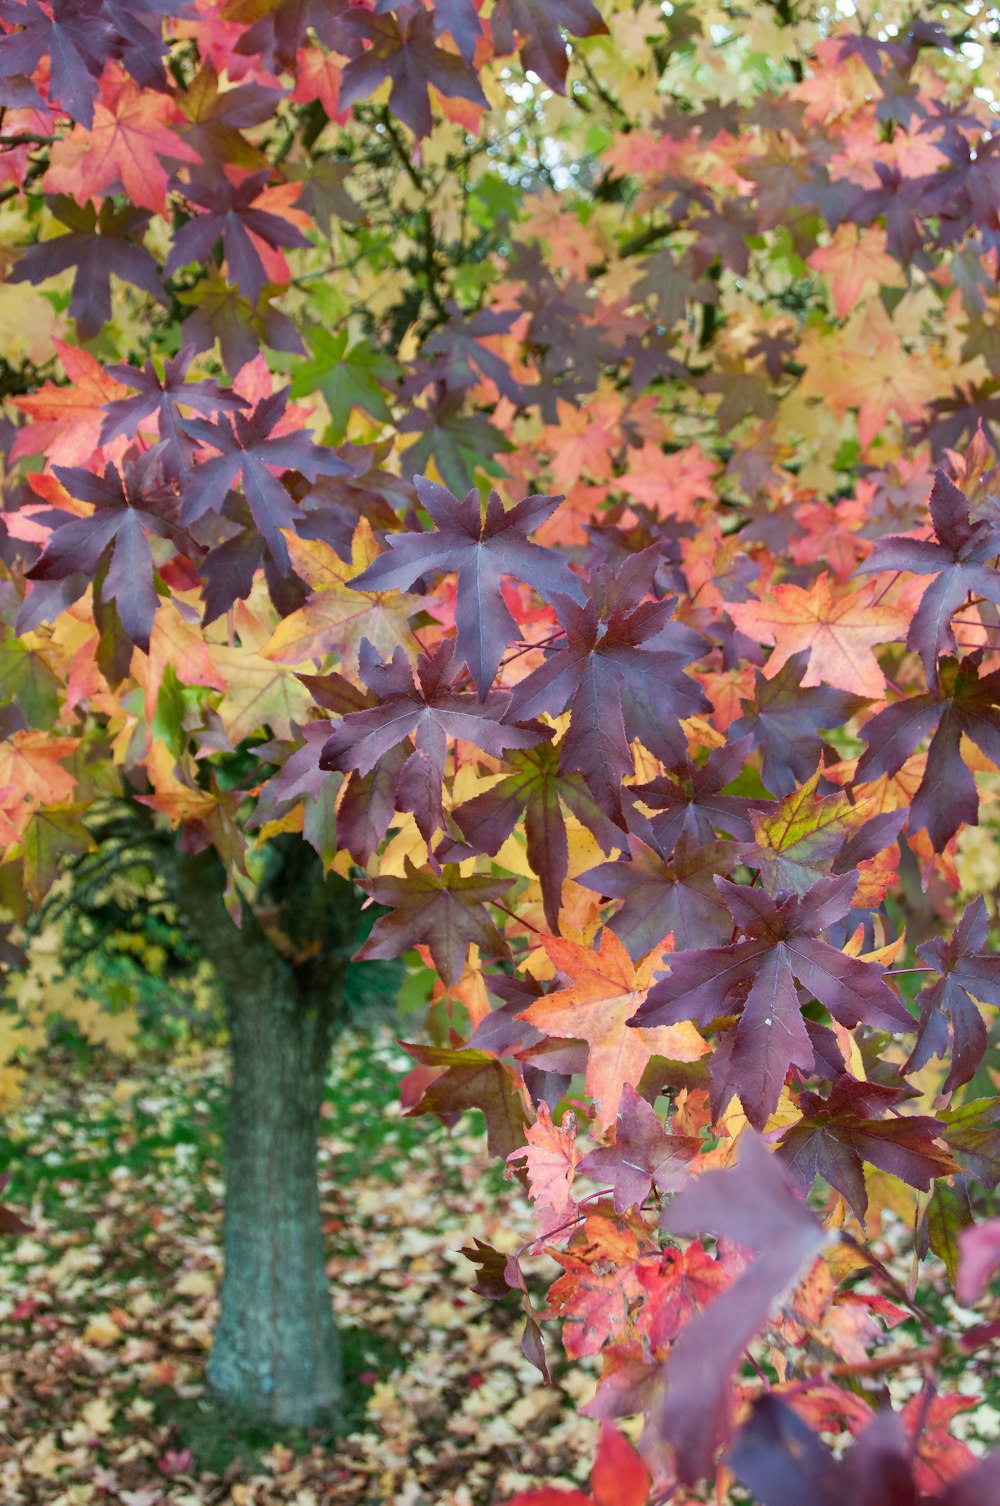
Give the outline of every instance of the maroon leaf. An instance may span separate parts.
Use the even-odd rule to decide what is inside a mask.
[[[437,571],[456,571],[458,578],[456,617],[458,653],[467,663],[481,698],[485,698],[507,647],[520,631],[504,602],[500,583],[506,575],[525,581],[545,597],[567,592],[582,600],[580,583],[564,558],[529,541],[528,534],[552,514],[563,498],[554,496],[530,496],[506,512],[498,495],[492,491],[483,517],[477,491],[470,491],[461,502],[441,484],[418,476],[415,483],[419,499],[437,526],[433,533],[392,534],[387,538],[388,550],[351,583],[358,590],[407,588],[422,576]]]
[[[909,829],[926,828],[936,851],[941,851],[963,824],[978,825],[979,798],[974,777],[960,755],[961,736],[967,735],[991,761],[1000,761],[1000,670],[980,676],[983,653],[978,650],[960,661],[945,659],[939,668],[940,694],[918,694],[888,707],[866,723],[861,733],[869,746],[859,761],[854,779],[859,782],[895,774],[923,740],[933,732],[924,776],[910,806]]]
[[[643,1203],[648,1196],[654,1183],[660,1193],[677,1191],[688,1179],[687,1165],[701,1149],[701,1142],[695,1137],[668,1134],[649,1103],[626,1082],[616,1120],[614,1145],[595,1148],[584,1157],[578,1169],[597,1180],[612,1183],[615,1210],[621,1213]]]
[[[486,903],[499,901],[514,882],[480,874],[462,878],[458,865],[445,864],[440,873],[429,867],[416,868],[407,857],[404,878],[386,876],[373,880],[367,889],[376,902],[390,908],[390,913],[379,918],[356,958],[390,959],[422,944],[428,947],[435,966],[449,986],[460,980],[469,945],[474,943],[490,956],[507,956],[507,947],[486,910]]]
[[[795,1193],[786,1173],[757,1137],[748,1133],[742,1138],[740,1164],[723,1171],[707,1173],[677,1196],[664,1214],[663,1227],[671,1234],[696,1235],[712,1233],[758,1252],[745,1274],[684,1327],[666,1362],[667,1395],[650,1424],[674,1446],[678,1478],[691,1485],[710,1473],[716,1448],[726,1440],[730,1426],[731,1378],[746,1345],[764,1325],[776,1299],[789,1286],[807,1260],[816,1255],[830,1236]]]
[[[379,698],[372,708],[349,712],[332,731],[321,755],[321,768],[370,773],[389,751],[411,736],[414,749],[401,768],[396,787],[397,809],[412,812],[426,841],[446,825],[441,800],[449,736],[470,742],[497,757],[507,748],[528,748],[551,736],[545,727],[506,724],[501,720],[510,703],[505,693],[489,692],[484,700],[456,690],[452,642],[446,640],[431,657],[420,656],[415,671],[399,647],[390,662],[382,663],[364,639],[359,656],[360,676]]]
[[[185,434],[220,453],[193,467],[182,488],[184,522],[190,523],[224,506],[229,490],[241,479],[243,492],[258,530],[277,564],[286,573],[290,568],[288,549],[280,530],[294,528],[297,514],[291,495],[272,471],[296,469],[312,481],[320,474],[339,475],[349,466],[333,452],[316,445],[307,432],[275,433],[288,403],[288,389],[282,389],[261,400],[248,415],[238,411],[214,423],[204,419],[187,419],[183,425]]]
[[[735,843],[714,841],[701,844],[687,835],[680,840],[671,859],[630,835],[627,839],[629,857],[604,863],[578,876],[577,882],[605,896],[622,900],[621,906],[610,921],[611,928],[623,942],[634,962],[672,935],[677,949],[692,949],[721,942],[730,932],[733,924],[714,883],[715,875],[729,873],[740,857]]]
[[[616,574],[600,569],[592,571],[589,600],[582,607],[561,596],[553,602],[566,642],[514,689],[509,717],[518,719],[546,712],[558,715],[569,706],[572,719],[562,747],[562,768],[581,771],[600,804],[613,820],[623,825],[622,780],[634,770],[629,741],[639,737],[651,751],[672,761],[684,758],[686,747],[679,720],[707,708],[702,689],[683,667],[704,654],[707,646],[697,633],[672,620],[674,601],[644,601],[659,559],[655,547],[631,558]]]
[[[448,98],[459,97],[485,107],[487,102],[474,71],[462,59],[436,46],[434,18],[422,5],[400,4],[391,14],[372,14],[354,6],[348,14],[346,24],[355,35],[369,44],[365,51],[359,51],[343,70],[338,101],[343,108],[372,94],[386,78],[391,79],[390,108],[395,115],[420,137],[429,134],[433,126],[428,89],[430,83]]]
[[[270,180],[270,168],[234,183],[223,173],[199,177],[183,188],[186,198],[203,211],[194,215],[178,229],[164,270],[169,275],[192,262],[210,262],[215,244],[221,240],[230,274],[252,303],[256,303],[265,288],[266,280],[264,264],[253,240],[254,236],[273,248],[306,248],[310,243],[291,222],[272,211],[254,207],[254,203]]]
[[[984,520],[971,520],[968,499],[941,470],[937,472],[929,503],[937,542],[893,536],[880,540],[856,573],[866,573],[895,570],[936,577],[923,595],[911,622],[906,646],[920,654],[930,686],[937,686],[938,655],[943,652],[956,652],[956,642],[951,623],[953,615],[971,593],[1000,604],[1000,573],[986,563],[1000,551],[1000,529]]]
[[[784,893],[772,898],[759,889],[714,880],[743,937],[730,946],[677,952],[670,957],[670,973],[654,986],[630,1023],[652,1027],[692,1019],[704,1027],[720,1016],[737,1012],[741,1016],[734,1032],[715,1051],[710,1066],[713,1102],[720,1110],[737,1093],[752,1125],[761,1130],[775,1109],[790,1064],[809,1071],[814,1065],[813,1047],[801,1016],[796,981],[849,1029],[861,1022],[892,1030],[911,1028],[911,1016],[886,984],[880,967],[852,958],[820,939],[820,933],[848,912],[856,885],[856,873],[818,881],[803,897]]]
[[[866,703],[863,699],[826,686],[803,688],[800,683],[808,662],[808,652],[791,656],[774,678],[768,679],[757,669],[754,702],[743,702],[744,715],[729,728],[729,738],[751,737],[753,746],[762,752],[762,781],[775,796],[786,797],[815,772],[818,759],[826,747],[819,734],[822,729],[840,727]]]
[[[968,905],[949,942],[937,937],[917,947],[918,956],[942,975],[937,982],[923,989],[917,999],[921,1011],[916,1042],[903,1071],[920,1070],[932,1056],[944,1057],[949,1048],[949,1023],[950,1027],[951,1065],[941,1091],[947,1094],[973,1078],[983,1059],[987,1045],[986,1027],[975,999],[994,1006],[1000,1005],[1000,957],[986,951],[989,940],[989,920],[982,896]]]
[[[76,268],[70,307],[80,338],[91,339],[112,314],[110,278],[112,274],[139,288],[164,305],[167,301],[155,260],[138,239],[152,216],[128,204],[117,209],[110,198],[104,200],[98,212],[91,204],[78,205],[71,197],[60,195],[47,199],[48,206],[57,220],[70,232],[29,247],[10,275],[8,281],[39,283],[72,267]]]
[[[942,1124],[930,1116],[905,1115],[886,1119],[881,1117],[895,1106],[902,1090],[857,1080],[845,1074],[835,1083],[827,1100],[812,1092],[803,1091],[799,1099],[803,1117],[784,1134],[777,1152],[803,1193],[810,1190],[817,1174],[840,1192],[863,1223],[868,1201],[863,1168],[865,1161],[926,1192],[935,1177],[952,1175],[959,1168],[948,1152],[934,1142],[942,1133]]]
[[[571,35],[585,37],[607,33],[607,27],[591,0],[499,0],[491,18],[494,46],[497,53],[509,53],[515,49],[515,36],[520,40],[521,60],[525,70],[533,71],[547,85],[560,93],[564,93],[568,61],[565,43],[560,28],[564,27]]]
[[[541,742],[536,747],[506,753],[506,763],[514,772],[484,793],[460,805],[451,813],[472,851],[495,855],[523,815],[529,863],[541,882],[547,924],[558,933],[562,888],[568,869],[568,841],[562,807],[568,808],[608,852],[624,842],[623,834],[602,811],[579,773],[561,773],[558,749]],[[452,848],[441,848],[438,856],[452,856]]]

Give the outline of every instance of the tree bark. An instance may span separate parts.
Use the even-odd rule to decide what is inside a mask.
[[[351,948],[359,905],[351,886],[332,876],[324,879],[318,859],[298,837],[274,841],[254,908],[245,907],[242,927],[235,927],[222,906],[222,871],[213,853],[179,861],[180,898],[212,961],[225,999],[232,1053],[231,1093],[225,1160],[224,1267],[219,1316],[207,1370],[208,1383],[219,1398],[246,1415],[305,1427],[336,1422],[342,1386],[340,1354],[327,1275],[316,1169],[318,1129],[331,1041],[343,1012],[342,976]]]

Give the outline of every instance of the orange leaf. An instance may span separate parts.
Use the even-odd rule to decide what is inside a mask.
[[[597,1102],[599,1126],[606,1131],[614,1122],[625,1083],[637,1086],[650,1058],[657,1055],[680,1061],[695,1061],[709,1048],[689,1021],[675,1026],[629,1027],[626,1023],[644,999],[660,961],[660,951],[653,951],[634,966],[620,940],[607,928],[603,929],[599,952],[557,937],[543,937],[545,949],[557,969],[573,980],[572,986],[553,992],[533,1004],[519,1016],[550,1036],[584,1040],[589,1048],[585,1089]]]
[[[762,643],[775,645],[763,674],[772,679],[794,653],[808,649],[811,657],[801,685],[809,687],[824,684],[876,700],[885,694],[885,677],[871,649],[875,644],[904,639],[910,618],[898,608],[873,604],[878,588],[877,582],[858,590],[849,585],[831,587],[829,573],[824,571],[809,590],[794,584],[775,585],[768,600],[728,605],[728,610],[741,631]]]

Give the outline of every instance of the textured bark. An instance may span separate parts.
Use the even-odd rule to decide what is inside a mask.
[[[181,903],[204,941],[226,999],[232,1054],[232,1078],[225,1167],[224,1266],[220,1312],[206,1375],[215,1393],[243,1413],[301,1426],[335,1422],[342,1383],[339,1348],[326,1272],[316,1166],[319,1118],[332,1036],[342,1014],[342,979],[358,910],[352,887],[335,878],[323,879],[319,862],[299,838],[276,841],[257,903],[237,930],[221,907],[221,871],[212,854],[180,862]]]

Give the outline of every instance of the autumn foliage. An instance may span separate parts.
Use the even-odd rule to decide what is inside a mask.
[[[737,1482],[764,1506],[988,1502],[1000,1491],[1000,1461],[974,1454],[953,1429],[961,1383],[987,1372],[1000,1327],[988,1286],[1000,1260],[994,1193],[1000,1174],[997,772],[1000,767],[1000,216],[994,27],[983,7],[884,7],[864,20],[801,1],[691,7],[608,0],[2,0],[0,47],[4,496],[0,524],[0,962],[10,968],[12,1082],[41,1017],[15,980],[34,913],[92,838],[102,801],[137,800],[191,852],[215,847],[234,923],[252,904],[267,843],[293,832],[383,907],[359,954],[433,973],[428,1027],[402,1091],[410,1113],[483,1112],[490,1149],[522,1183],[538,1224],[528,1249],[473,1247],[478,1295],[524,1307],[524,1351],[546,1374],[552,1352],[600,1369],[586,1413],[604,1423],[589,1492],[528,1491],[521,1506],[623,1506],[716,1499]]]

